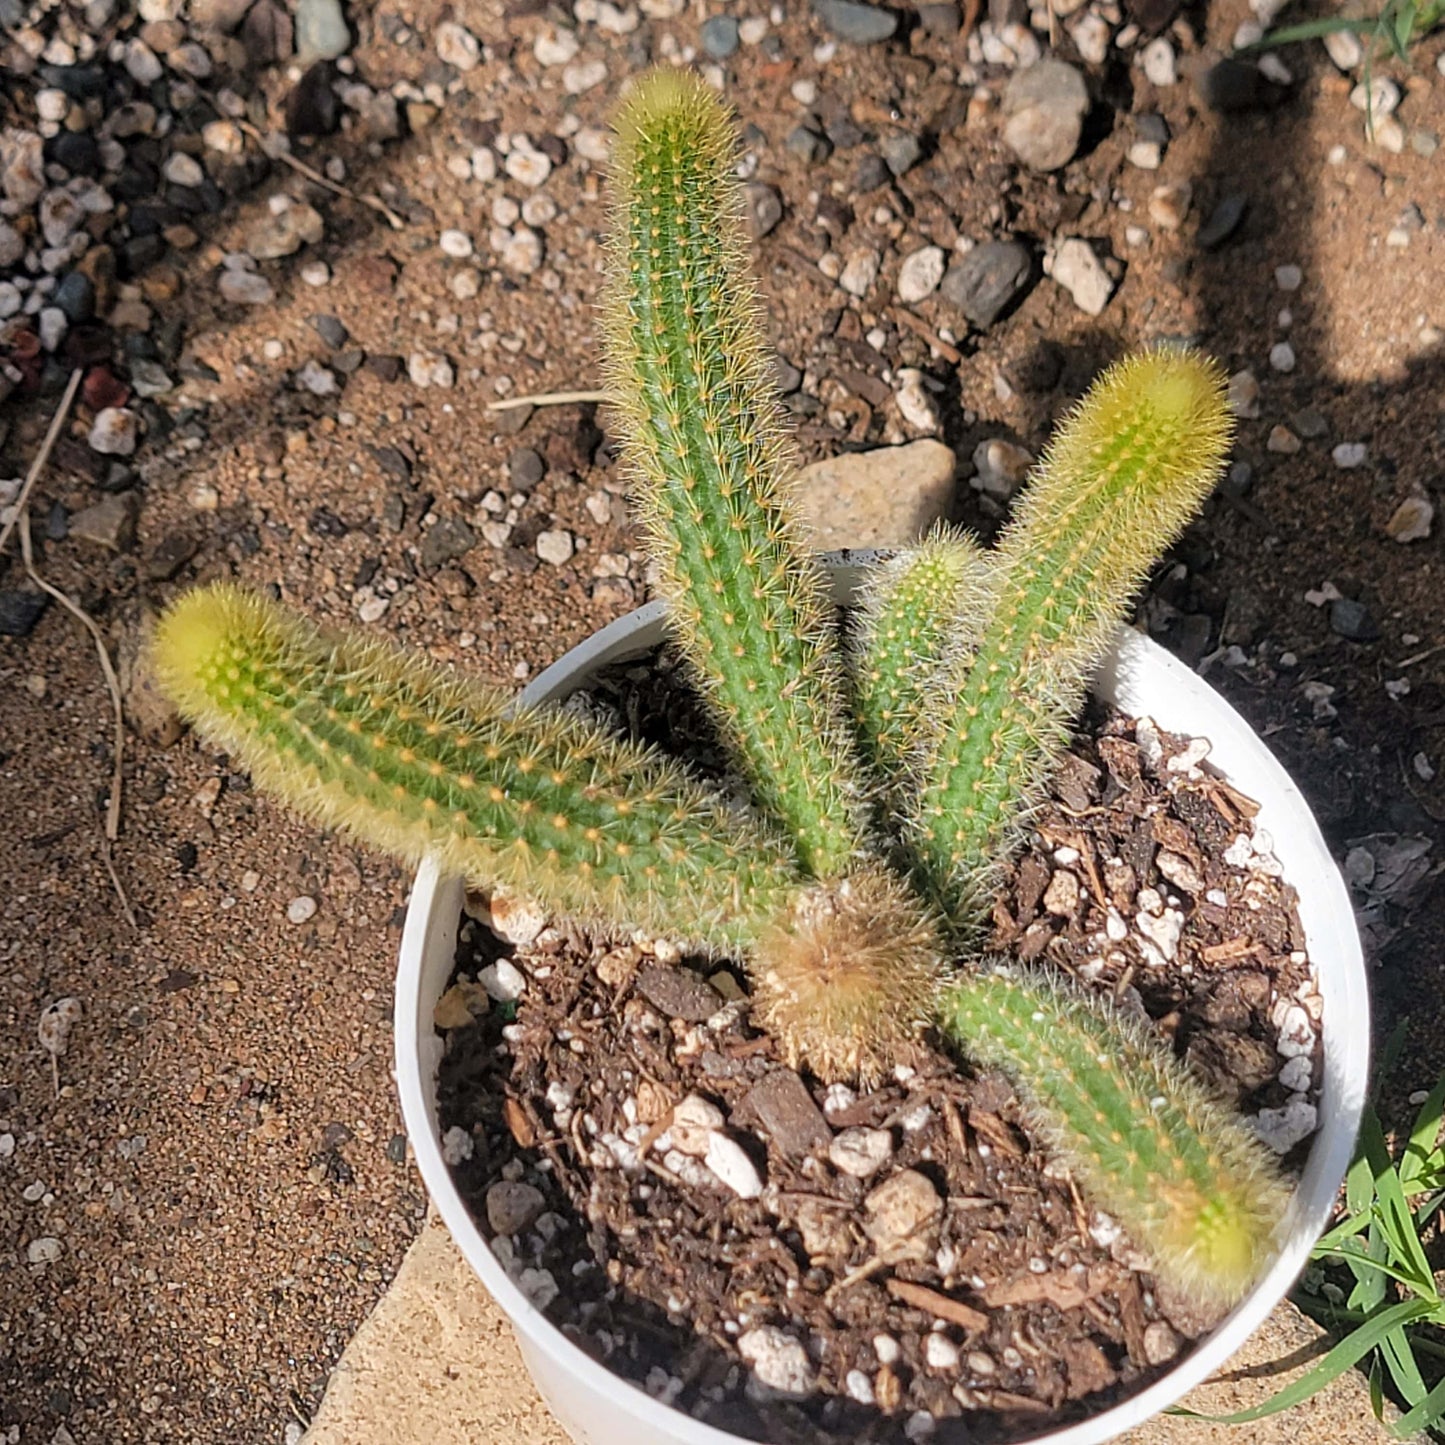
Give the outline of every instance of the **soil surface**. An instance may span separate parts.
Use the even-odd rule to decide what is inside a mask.
[[[458,970],[436,1013],[448,1045],[439,1076],[443,1147],[480,1225],[522,1289],[587,1350],[658,1397],[715,1425],[760,1441],[902,1441],[935,1419],[972,1441],[1003,1441],[1032,1433],[1046,1413],[1067,1419],[1097,1410],[1148,1382],[1212,1323],[1208,1310],[1160,1285],[1114,1221],[1090,1207],[1029,1131],[1027,1114],[1006,1080],[925,1047],[884,1086],[861,1094],[790,1070],[748,1018],[745,975],[643,941],[588,937],[512,905],[499,914],[475,898],[458,940]],[[990,951],[1060,973],[1144,1015],[1287,1155],[1313,1132],[1319,1010],[1292,890],[1251,821],[1256,806],[1207,771],[1201,746],[1091,706],[1023,855],[1001,886]],[[674,659],[663,657],[605,671],[573,705],[718,777],[723,756]]]
[[[42,191],[94,170],[114,205],[70,232],[111,261],[49,247],[23,156],[0,211],[27,254],[0,267],[7,283],[94,266],[90,315],[57,341],[54,293],[0,321],[0,515],[13,505],[74,363],[87,382],[29,504],[38,571],[95,617],[128,686],[120,830],[109,856],[134,918],[118,902],[102,837],[114,755],[110,703],[90,636],[23,573],[13,535],[0,562],[0,858],[0,1428],[38,1441],[281,1441],[306,1418],[341,1347],[379,1295],[423,1217],[389,1078],[391,979],[407,880],[393,865],[289,820],[128,684],[146,613],[197,580],[224,575],[271,587],[323,618],[359,620],[499,683],[518,683],[645,594],[640,556],[594,408],[486,409],[505,395],[597,385],[591,326],[604,218],[598,137],[624,80],[647,60],[696,55],[715,66],[748,131],[750,179],[771,188],[780,212],[755,255],[806,458],[915,434],[893,397],[905,368],[921,369],[965,478],[980,442],[1008,439],[1037,454],[1054,419],[1106,360],[1141,342],[1185,333],[1256,382],[1230,480],[1152,582],[1141,619],[1227,693],[1292,769],[1357,889],[1375,962],[1380,1030],[1406,1021],[1405,1051],[1384,1098],[1393,1111],[1439,1069],[1445,893],[1434,852],[1445,811],[1445,626],[1440,526],[1409,542],[1390,532],[1402,503],[1438,500],[1442,445],[1440,134],[1445,128],[1438,38],[1375,70],[1399,83],[1398,150],[1368,140],[1352,86],[1316,45],[1281,52],[1292,81],[1212,109],[1194,79],[1252,17],[1245,5],[1082,7],[1057,25],[1055,51],[1085,75],[1091,107],[1072,159],[1048,175],[1025,169],[1003,142],[999,103],[1012,66],[994,50],[974,60],[950,5],[904,9],[895,36],[865,48],[836,39],[813,12],[790,6],[721,60],[701,52],[701,10],[677,5],[353,4],[334,73],[289,61],[284,5],[0,3],[0,134],[48,135]],[[1029,288],[984,331],[937,292],[903,303],[898,273],[916,250],[1020,239],[1031,258]],[[1040,273],[1045,251],[1082,237],[1122,276],[1097,316]],[[39,1036],[44,1009],[68,997],[81,1004],[56,1065]],[[1144,115],[1162,115],[1169,139],[1157,172],[1129,160]],[[988,533],[1003,503],[961,480],[953,515]],[[1155,187],[1187,182],[1193,193],[1178,231],[1148,215]],[[291,148],[344,196],[263,153],[241,121]],[[1149,78],[1139,52],[1157,22],[1177,64]],[[1110,40],[1098,59],[1080,55],[1077,22],[1095,13]],[[137,414],[133,455],[94,449],[122,444],[106,405]],[[100,132],[132,100],[118,171]],[[41,93],[59,90],[64,121],[42,119]]]

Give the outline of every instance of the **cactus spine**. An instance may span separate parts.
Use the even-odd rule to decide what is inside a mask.
[[[986,965],[948,985],[940,1004],[940,1020],[974,1061],[1001,1069],[1014,1080],[1039,1129],[1097,1204],[1112,1215],[1156,1258],[1159,1273],[1200,1300],[1230,1305],[1250,1286],[1268,1260],[1288,1196],[1261,1143],[1218,1104],[1143,1025],[1130,1022],[1104,1001],[1032,973],[1011,974]]]
[[[962,622],[980,638],[975,653],[940,675],[939,697],[945,712],[916,809],[912,838],[933,893],[962,925],[982,905],[1065,743],[1088,680],[1146,569],[1192,515],[1217,479],[1232,433],[1221,371],[1194,355],[1158,350],[1110,367],[1063,425],[996,549],[995,582],[971,597]]]
[[[638,511],[677,635],[760,804],[791,831],[806,871],[823,880],[843,877],[865,845],[861,774],[847,729],[842,682],[821,573],[805,548],[788,490],[795,464],[785,442],[743,239],[739,188],[732,171],[734,131],[718,100],[696,76],[659,70],[637,82],[621,108],[613,163],[614,225],[603,319],[609,393],[614,397]]]
[[[159,678],[182,712],[250,769],[259,783],[306,817],[347,831],[408,861],[435,851],[449,870],[482,887],[504,885],[564,914],[612,928],[642,927],[717,953],[745,947],[807,892],[784,839],[768,833],[663,758],[553,713],[509,711],[508,699],[378,643],[321,632],[264,597],[219,584],[187,594],[161,619],[153,646]]]
[[[927,709],[943,659],[969,655],[976,640],[966,630],[966,619],[979,613],[977,597],[989,587],[992,561],[968,536],[940,532],[877,567],[864,583],[856,612],[852,652],[853,711],[863,755],[879,777],[891,779],[895,790],[905,783],[929,724]]]

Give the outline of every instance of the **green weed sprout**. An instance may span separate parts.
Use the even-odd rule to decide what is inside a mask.
[[[1198,506],[1220,471],[1230,432],[1218,369],[1185,353],[1157,351],[1112,367],[1063,426],[996,550],[943,534],[884,566],[866,587],[849,643],[841,642],[818,564],[805,547],[794,501],[796,466],[784,435],[741,227],[732,124],[715,96],[690,75],[656,72],[635,84],[618,118],[612,232],[602,316],[608,386],[637,512],[674,637],[752,799],[744,809],[689,777],[682,766],[551,711],[512,710],[505,698],[388,647],[316,629],[275,604],[222,584],[180,599],[162,621],[155,644],[160,676],[184,713],[291,807],[411,861],[430,853],[476,886],[510,889],[603,930],[643,928],[746,963],[756,1016],[793,1063],[826,1078],[876,1079],[906,1057],[930,1022],[971,1060],[1008,1071],[1046,1141],[1095,1200],[1153,1252],[1159,1272],[1201,1299],[1229,1303],[1248,1287],[1269,1256],[1283,1190],[1261,1144],[1207,1094],[1153,1032],[1063,981],[975,956],[977,924],[1058,758],[1087,683],[1147,568]]]

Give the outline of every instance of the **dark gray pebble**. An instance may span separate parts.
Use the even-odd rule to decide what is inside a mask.
[[[831,153],[832,147],[830,141],[824,136],[807,126],[800,124],[791,130],[785,140],[785,147],[789,153],[810,164],[816,164],[825,161]]]
[[[717,60],[726,60],[739,50],[739,22],[735,17],[724,15],[714,15],[704,22],[700,30],[700,40],[706,55]]]
[[[349,332],[343,323],[335,316],[324,314],[315,314],[308,318],[308,322],[327,346],[333,350],[338,350],[345,346],[349,338]]]
[[[1353,641],[1368,642],[1378,640],[1381,634],[1379,628],[1366,605],[1354,599],[1340,598],[1331,603],[1329,619],[1331,628],[1337,635]]]
[[[950,267],[941,284],[941,295],[979,329],[987,329],[1031,288],[1036,279],[1033,257],[1027,248],[1017,241],[995,241],[978,245]]]
[[[1214,207],[1196,235],[1196,244],[1205,251],[1214,250],[1221,246],[1235,234],[1243,220],[1248,208],[1248,198],[1240,193],[1231,193],[1222,198]]]
[[[28,636],[49,604],[49,599],[46,594],[34,591],[0,590],[0,635],[19,637]]]
[[[509,483],[513,490],[524,492],[529,491],[542,480],[546,470],[544,461],[537,451],[529,447],[518,447],[508,457],[508,473]]]
[[[815,13],[825,28],[838,39],[850,44],[862,46],[878,43],[889,39],[896,31],[899,23],[897,15],[874,6],[860,3],[855,0],[814,0],[813,7]]]

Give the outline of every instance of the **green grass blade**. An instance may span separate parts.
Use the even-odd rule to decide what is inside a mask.
[[[1362,1131],[1363,1150],[1370,1161],[1380,1208],[1379,1219],[1387,1242],[1401,1266],[1414,1276],[1410,1286],[1425,1297],[1436,1296],[1432,1270],[1418,1235],[1416,1223],[1400,1185],[1378,1117],[1371,1113],[1365,1120]]]
[[[1427,1173],[1438,1173],[1445,1168],[1445,1152],[1438,1147],[1442,1123],[1445,1118],[1445,1076],[1442,1076],[1419,1109],[1399,1166],[1399,1175],[1402,1186],[1409,1192],[1409,1186]]]
[[[1424,1319],[1433,1312],[1428,1301],[1414,1299],[1392,1306],[1353,1332],[1329,1351],[1315,1367],[1259,1405],[1227,1415],[1212,1415],[1176,1407],[1167,1413],[1221,1424],[1241,1424],[1250,1423],[1298,1406],[1364,1359],[1391,1331]]]
[[[1392,1432],[1398,1439],[1408,1439],[1420,1432],[1439,1424],[1445,1417],[1445,1379],[1442,1379],[1416,1404],[1397,1421],[1392,1428]]]
[[[1408,1405],[1415,1406],[1427,1396],[1428,1390],[1415,1360],[1410,1340],[1402,1327],[1393,1331],[1381,1342],[1380,1355],[1384,1361],[1395,1387]]]

